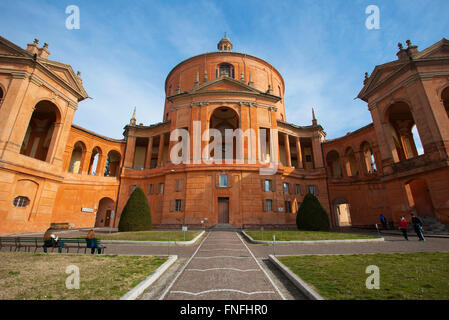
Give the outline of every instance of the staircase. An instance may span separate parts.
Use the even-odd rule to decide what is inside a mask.
[[[431,216],[420,216],[422,217],[418,217],[423,221],[423,226],[424,234],[440,234],[449,235],[449,227],[445,225],[438,221],[435,217]]]
[[[233,226],[230,224],[216,224],[216,225],[210,228],[209,230],[212,231],[231,231],[235,232],[236,231],[240,231],[241,229],[237,227]]]

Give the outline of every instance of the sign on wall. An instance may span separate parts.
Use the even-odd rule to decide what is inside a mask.
[[[92,213],[94,212],[94,209],[90,208],[81,208],[82,213],[83,212]]]

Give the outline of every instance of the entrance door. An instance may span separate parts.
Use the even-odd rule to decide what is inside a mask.
[[[229,222],[229,198],[218,198],[218,223],[221,224],[228,224]]]
[[[108,227],[109,226],[110,226],[111,210],[107,210],[106,213],[105,222],[104,226]]]

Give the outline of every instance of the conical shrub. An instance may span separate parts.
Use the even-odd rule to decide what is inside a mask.
[[[296,219],[296,223],[299,230],[322,231],[329,231],[330,225],[328,216],[325,210],[322,206],[317,198],[312,194],[308,193],[305,197],[299,209]]]
[[[146,231],[152,229],[152,222],[150,208],[148,201],[142,189],[137,186],[129,198],[122,212],[118,226],[119,232],[134,231]]]

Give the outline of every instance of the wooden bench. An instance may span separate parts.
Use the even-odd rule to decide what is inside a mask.
[[[50,226],[50,228],[58,230],[62,230],[69,229],[70,225],[69,223],[51,223]]]
[[[0,250],[4,247],[9,247],[11,252],[12,250],[13,246],[14,247],[16,252],[17,245],[17,241],[16,238],[8,237],[0,237]]]

